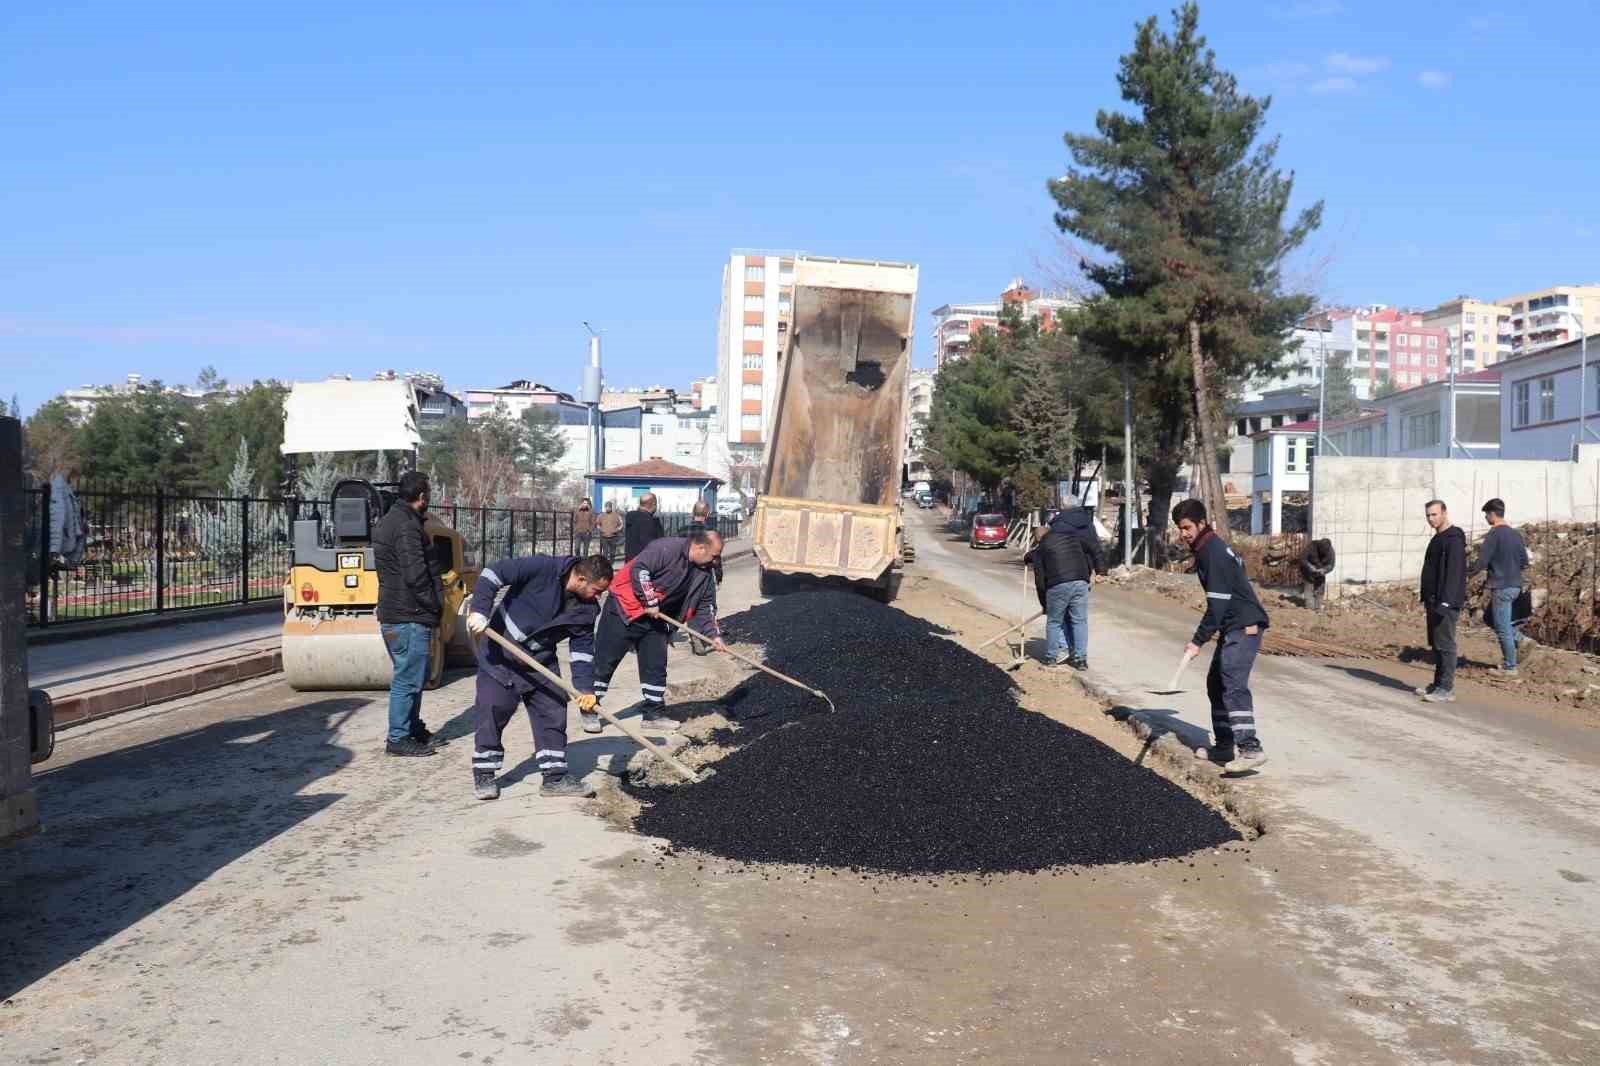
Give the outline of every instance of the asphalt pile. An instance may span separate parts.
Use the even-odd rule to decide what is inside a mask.
[[[733,694],[740,718],[765,711],[725,741],[744,744],[716,763],[716,775],[696,785],[633,791],[647,804],[634,822],[638,831],[667,839],[673,846],[752,863],[788,863],[900,874],[1011,872],[1170,859],[1242,839],[1222,817],[1174,784],[1076,730],[1019,707],[1014,686],[1003,670],[940,635],[929,623],[851,592],[821,589],[781,597],[724,621],[725,636],[764,647],[772,665],[828,692],[840,709],[831,714],[814,698],[765,678],[748,681]]]

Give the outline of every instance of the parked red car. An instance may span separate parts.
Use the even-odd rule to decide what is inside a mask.
[[[998,513],[976,515],[973,519],[970,536],[970,547],[975,549],[984,547],[997,548],[1004,547],[1007,539],[1008,526],[1006,516]]]

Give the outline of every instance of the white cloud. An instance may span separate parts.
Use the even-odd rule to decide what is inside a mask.
[[[1328,70],[1338,75],[1354,76],[1372,74],[1387,69],[1390,65],[1390,59],[1383,57],[1354,55],[1346,52],[1335,52],[1326,57],[1325,64]]]
[[[1445,72],[1433,70],[1424,70],[1418,76],[1418,82],[1424,87],[1431,90],[1442,90],[1448,86],[1453,76]]]
[[[1319,94],[1346,92],[1353,91],[1358,87],[1358,83],[1352,78],[1346,77],[1329,77],[1313,83],[1310,87],[1311,92]]]

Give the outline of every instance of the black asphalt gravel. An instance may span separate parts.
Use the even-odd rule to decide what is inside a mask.
[[[772,665],[828,692],[840,709],[832,715],[813,698],[763,677],[746,682],[730,696],[736,712],[767,711],[724,741],[747,742],[717,763],[715,776],[699,784],[635,791],[647,804],[635,827],[672,844],[735,860],[829,866],[895,873],[993,873],[1170,859],[1242,839],[1222,817],[1177,786],[1081,732],[1021,708],[1007,673],[944,637],[928,623],[849,591],[819,589],[783,596],[724,621],[724,631],[733,640],[764,645]]]

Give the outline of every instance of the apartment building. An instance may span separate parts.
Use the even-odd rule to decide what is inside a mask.
[[[1421,314],[1424,326],[1445,329],[1452,351],[1459,354],[1458,373],[1470,373],[1489,367],[1513,354],[1510,331],[1511,314],[1509,306],[1461,295]]]
[[[1579,339],[1586,333],[1589,325],[1600,323],[1600,282],[1587,285],[1555,286],[1507,297],[1497,302],[1509,310],[1508,346],[1510,355],[1524,355]],[[1592,318],[1596,322],[1586,325],[1586,318]]]
[[[1382,304],[1365,307],[1333,309],[1325,312],[1330,328],[1325,342],[1331,350],[1351,351],[1350,369],[1360,398],[1371,398],[1381,384],[1392,381],[1396,388],[1403,389],[1446,379],[1449,374],[1450,338],[1444,328],[1425,325],[1420,312],[1393,308]]]
[[[764,449],[780,379],[779,356],[787,342],[791,322],[795,258],[804,253],[735,249],[724,267],[718,330],[718,375],[721,430],[734,454],[758,462]]]
[[[472,419],[488,417],[498,405],[503,405],[511,418],[519,418],[524,411],[533,406],[575,402],[572,395],[543,384],[519,378],[502,386],[468,386],[464,391],[467,418]]]
[[[998,300],[943,305],[932,312],[935,322],[933,345],[935,370],[942,368],[946,361],[966,354],[980,330],[986,328],[998,330],[1003,309],[1014,305],[1025,319],[1038,320],[1041,330],[1052,329],[1063,312],[1078,306],[1078,300],[1064,294],[1043,294],[1028,287],[1021,278],[1013,278]]]

